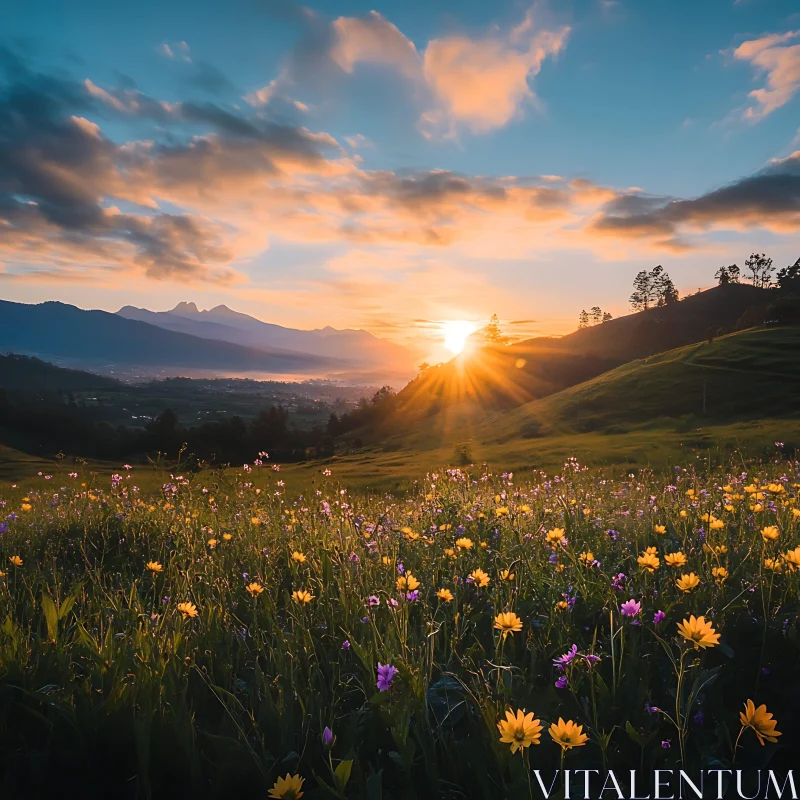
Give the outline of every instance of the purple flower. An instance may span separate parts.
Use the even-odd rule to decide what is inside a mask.
[[[402,562],[401,562],[397,564],[397,572],[401,575],[403,575],[405,570]]]
[[[633,599],[631,599],[620,606],[621,615],[628,617],[635,617],[641,613],[641,603]]]
[[[568,684],[566,675],[561,675],[555,683],[555,687],[561,689],[566,688]]]
[[[377,671],[378,679],[376,685],[379,691],[383,692],[389,689],[392,680],[398,671],[396,668],[390,665],[383,665],[379,662],[377,666]]]
[[[419,598],[419,590],[414,590],[406,594],[406,599],[410,602],[416,602]]]
[[[386,603],[387,601],[387,606],[391,607],[392,608],[397,608],[399,605],[398,601],[393,598],[387,598]]]
[[[555,552],[550,555],[548,560],[550,564],[554,564],[558,563],[558,556]]]
[[[612,577],[612,587],[617,591],[622,591],[627,577],[624,573],[618,573]]]
[[[665,613],[660,610],[654,614],[653,621],[653,625],[659,625],[665,618]]]
[[[693,720],[694,724],[701,727],[704,723],[704,713],[701,711],[699,711],[694,715]]]
[[[576,658],[578,649],[576,644],[573,644],[569,651],[553,661],[554,665],[558,667],[563,671],[564,668]]]
[[[369,616],[366,616],[361,619],[361,623],[364,624],[369,623],[370,619]]]
[[[333,744],[335,740],[333,733],[330,728],[326,726],[322,734],[322,739],[323,743],[326,748],[330,748]]]
[[[381,603],[378,597],[372,594],[369,598],[368,602],[370,606],[377,606]]]
[[[350,649],[351,645],[352,644],[348,641],[350,640],[345,640],[342,644],[341,649],[346,651]]]
[[[360,559],[358,555],[354,552],[352,552],[349,557],[349,559],[352,563],[356,564],[360,563]]]
[[[645,708],[648,714],[654,714],[658,713],[660,709],[656,706],[652,705],[649,701],[646,701]]]
[[[662,740],[661,745],[662,749],[670,749],[671,747],[671,740]]]
[[[602,660],[599,656],[592,654],[585,655],[585,659],[590,666],[592,666]]]

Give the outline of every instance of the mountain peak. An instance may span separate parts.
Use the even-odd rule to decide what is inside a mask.
[[[182,315],[193,314],[191,315],[199,314],[199,310],[194,302],[180,302],[168,313],[184,314]]]

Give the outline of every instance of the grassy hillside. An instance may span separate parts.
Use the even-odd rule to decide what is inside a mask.
[[[798,413],[800,386],[800,327],[743,331],[725,336],[710,343],[699,343],[628,363],[586,382],[509,412],[492,427],[495,437],[527,436],[568,430],[583,432],[644,423],[653,424],[664,418],[696,417],[706,424],[767,417],[781,417]]]

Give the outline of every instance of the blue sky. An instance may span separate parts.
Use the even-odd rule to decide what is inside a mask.
[[[223,302],[263,319],[300,327],[364,327],[397,339],[435,339],[439,321],[462,318],[479,321],[496,312],[520,334],[567,332],[582,307],[597,305],[625,314],[631,278],[640,269],[662,263],[683,292],[710,285],[718,265],[743,261],[752,250],[765,250],[779,267],[798,259],[800,15],[790,0],[716,0],[704,3],[591,0],[570,3],[470,2],[321,2],[306,7],[287,0],[233,0],[229,2],[34,2],[18,3],[5,21],[0,96],[0,221],[12,235],[0,237],[1,296],[31,302],[53,299],[112,310],[127,302],[162,309],[189,298],[206,307]]]

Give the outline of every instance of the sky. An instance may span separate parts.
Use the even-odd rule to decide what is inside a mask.
[[[163,311],[185,300],[207,309],[221,303],[270,322],[301,328],[352,327],[408,344],[437,340],[444,320],[483,322],[496,312],[511,336],[564,334],[576,327],[579,310],[597,305],[615,316],[627,313],[633,276],[662,263],[682,295],[712,285],[716,269],[765,251],[780,268],[800,258],[800,8],[794,0],[584,0],[537,2],[323,0],[307,6],[288,0],[10,1],[0,32],[0,298],[25,302],[55,300],[114,311],[126,303]]]

